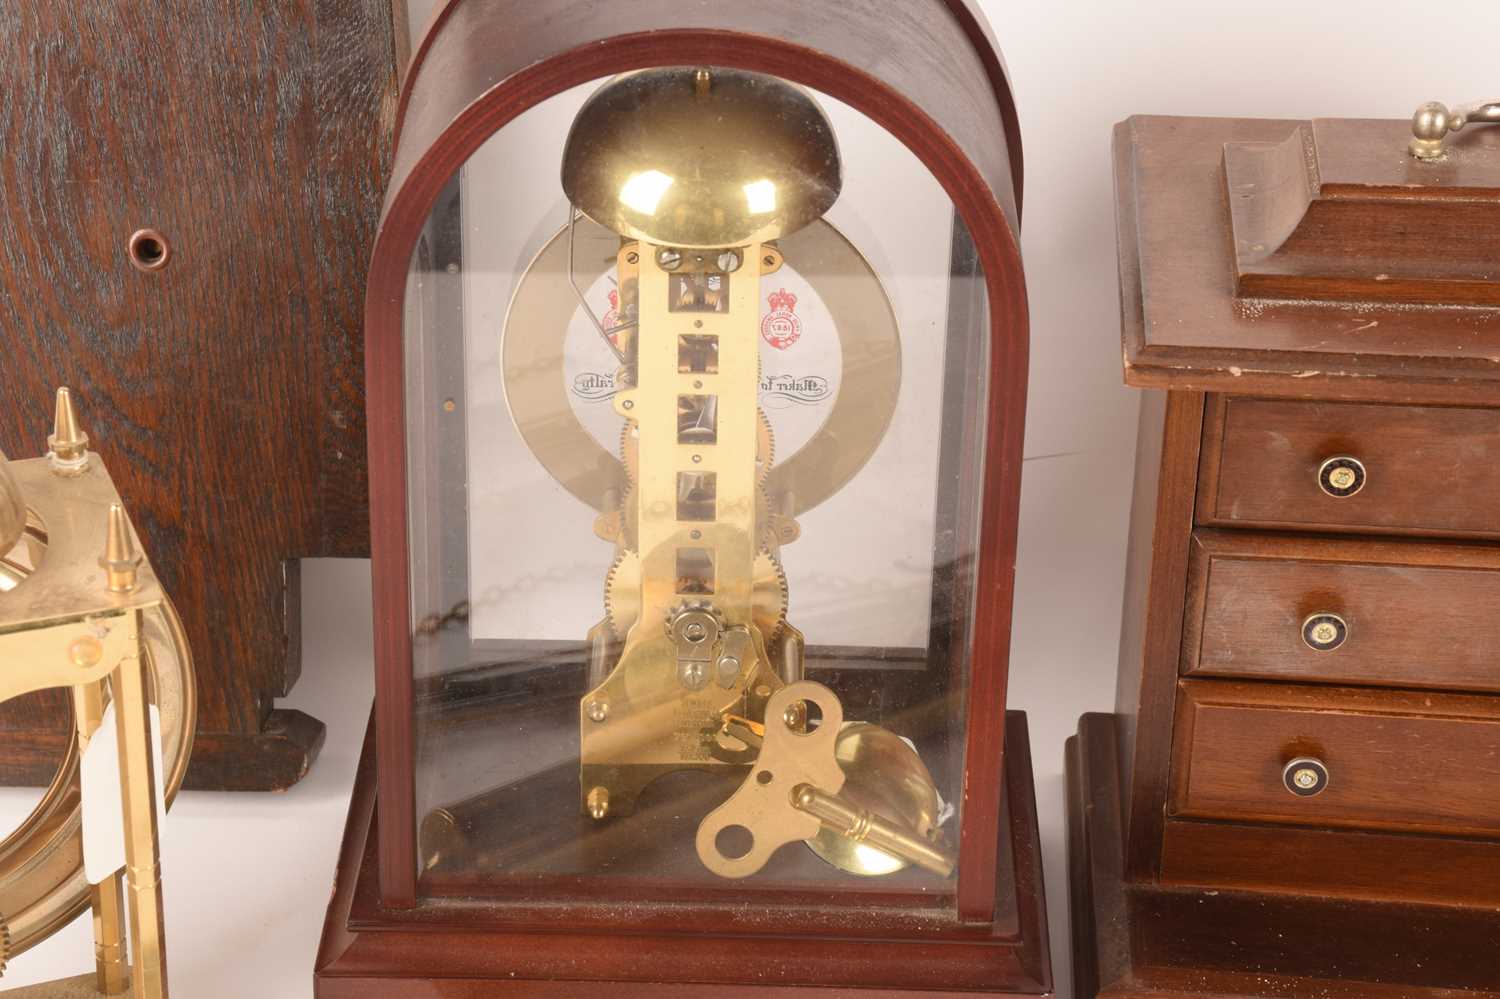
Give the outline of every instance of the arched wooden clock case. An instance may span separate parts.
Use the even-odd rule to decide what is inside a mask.
[[[1018,241],[1021,159],[1016,111],[1000,55],[973,0],[682,2],[591,3],[452,0],[436,13],[408,68],[397,116],[397,153],[370,273],[366,330],[377,695],[317,962],[316,991],[322,999],[369,996],[588,995],[603,987],[624,996],[756,995],[821,990],[830,995],[1051,994],[1040,855],[1024,715],[1005,712],[1027,369],[1027,308]],[[962,671],[961,694],[948,700],[951,738],[935,767],[946,772],[958,816],[947,826],[951,875],[798,881],[682,876],[670,863],[642,878],[526,870],[440,883],[426,825],[436,813],[425,799],[423,713],[433,707],[434,687],[414,671],[414,640],[446,627],[474,627],[466,599],[446,615],[429,615],[416,592],[422,585],[412,466],[410,288],[418,254],[435,252],[424,236],[456,194],[458,172],[489,139],[528,110],[565,92],[639,70],[697,66],[703,91],[739,74],[762,74],[816,93],[876,125],[919,163],[950,207],[952,237],[935,263],[942,280],[968,275],[945,295],[946,357],[939,372],[938,504],[973,541],[939,589],[961,610],[940,638]],[[579,807],[577,765],[562,768],[567,828],[604,816],[609,798]],[[838,670],[815,668],[809,636],[807,677],[838,688]],[[516,815],[503,822],[543,822],[514,835],[546,839],[548,819]],[[604,709],[584,698],[581,728],[603,721]],[[840,688],[852,718],[876,709]],[[564,712],[579,713],[579,688],[561,697]],[[434,259],[422,266],[458,274],[460,263]],[[491,757],[524,750],[501,741],[486,748]],[[920,665],[906,679],[917,690],[930,681]],[[451,682],[435,696],[457,696]]]

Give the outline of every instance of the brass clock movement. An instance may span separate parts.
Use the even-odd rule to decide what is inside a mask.
[[[702,68],[667,68],[627,74],[601,88],[579,111],[562,155],[562,186],[572,206],[570,222],[522,277],[504,332],[505,372],[517,425],[545,467],[598,512],[592,530],[616,550],[603,584],[605,618],[589,632],[588,688],[579,705],[581,807],[597,821],[626,821],[647,784],[681,770],[751,768],[740,791],[700,825],[696,849],[708,869],[731,878],[754,873],[778,845],[801,839],[834,865],[862,874],[888,873],[913,862],[946,877],[954,865],[939,829],[940,798],[916,750],[877,725],[828,722],[841,713],[835,693],[806,679],[804,636],[789,619],[790,596],[780,551],[801,535],[797,516],[837,491],[878,448],[900,391],[900,349],[893,314],[868,264],[824,217],[840,193],[843,173],[832,124],[802,89],[760,74]],[[808,266],[831,256],[872,290],[852,315],[832,315],[851,352],[870,360],[833,415],[788,467],[776,464],[774,419],[760,406],[762,302],[784,264]],[[616,322],[587,315],[618,361],[612,404],[620,424],[618,451],[604,455],[581,424],[547,403],[565,384],[549,309],[591,307],[568,290],[598,281],[575,271],[578,256],[598,262],[607,243],[615,266]],[[829,727],[816,739],[809,710],[821,710]],[[737,838],[747,851],[731,857],[719,848]]]

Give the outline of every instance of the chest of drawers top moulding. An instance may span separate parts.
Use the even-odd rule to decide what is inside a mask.
[[[1115,128],[1115,158],[1124,357],[1127,383],[1142,387],[1286,397],[1500,405],[1500,272],[1484,263],[1487,226],[1472,227],[1473,241],[1439,238],[1455,203],[1500,216],[1500,130],[1476,129],[1447,161],[1437,165],[1403,161],[1409,121],[1311,121],[1143,116],[1129,119]],[[1333,225],[1335,247],[1387,244],[1395,229],[1423,228],[1432,229],[1402,243],[1396,260],[1371,263],[1372,275],[1333,273],[1315,244]],[[1262,152],[1303,144],[1307,176],[1281,177],[1274,168],[1292,161]],[[1308,191],[1304,212],[1296,199],[1272,204],[1265,190],[1284,184]],[[1402,276],[1394,301],[1373,300],[1385,271]],[[1241,207],[1238,233],[1232,201],[1255,202],[1273,218],[1248,219]],[[1282,269],[1273,297],[1246,273]],[[1353,268],[1372,254],[1357,254]]]

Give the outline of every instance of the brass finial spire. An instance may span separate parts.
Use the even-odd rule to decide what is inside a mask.
[[[58,474],[71,475],[81,473],[87,464],[88,436],[79,429],[77,417],[68,387],[60,387],[56,394],[54,431],[48,438],[52,470]]]
[[[131,529],[123,508],[119,503],[112,503],[109,509],[105,550],[99,564],[106,570],[106,586],[113,593],[127,593],[135,589],[137,581],[137,570],[143,559],[136,547]]]

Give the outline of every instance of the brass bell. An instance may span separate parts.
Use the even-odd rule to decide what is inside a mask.
[[[840,157],[831,123],[813,99],[800,88],[770,76],[735,70],[676,67],[645,70],[617,77],[589,98],[573,123],[562,158],[562,188],[574,206],[596,222],[624,236],[667,247],[718,248],[765,242],[796,231],[823,216],[839,196],[842,181]]]

